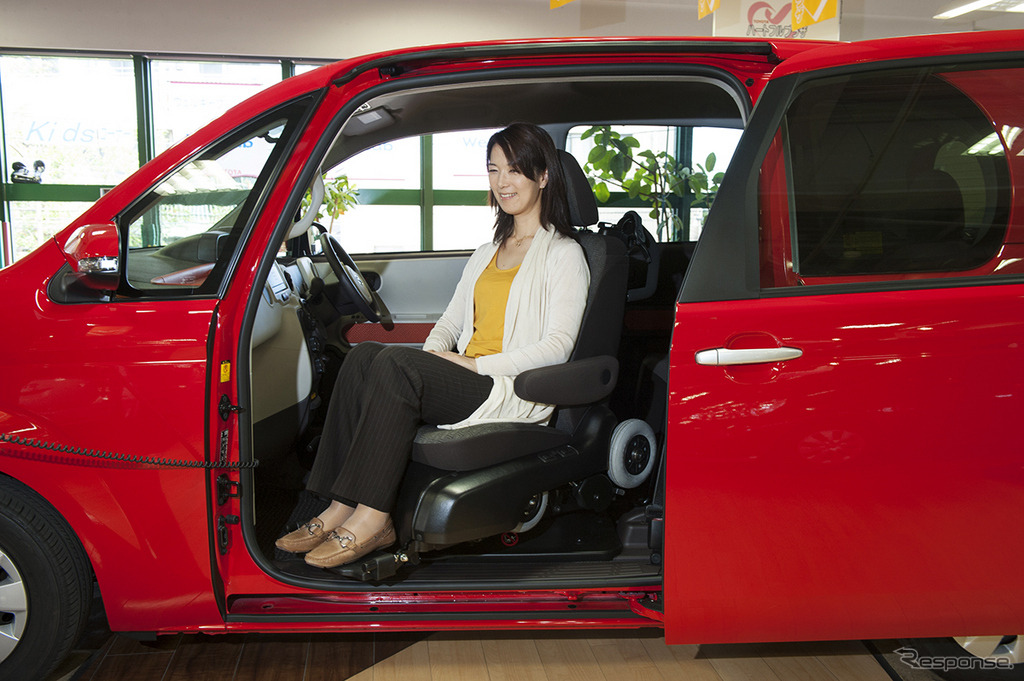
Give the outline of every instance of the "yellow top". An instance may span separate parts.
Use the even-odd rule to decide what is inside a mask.
[[[511,285],[520,265],[507,270],[502,270],[497,267],[497,253],[478,278],[474,288],[474,332],[464,354],[468,357],[473,358],[502,352],[505,314]]]

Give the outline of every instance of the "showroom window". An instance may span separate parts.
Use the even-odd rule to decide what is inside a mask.
[[[247,97],[285,77],[317,68],[320,64],[283,61],[249,62],[206,59],[172,59],[134,55],[110,56],[0,55],[0,192],[0,223],[4,228],[2,267],[20,258],[67,225],[103,193],[148,160]],[[327,174],[328,189],[341,175],[357,201],[342,214],[320,218],[351,253],[469,250],[490,239],[494,212],[487,206],[486,143],[493,129],[450,132],[392,141],[359,153]],[[696,240],[717,186],[715,180],[727,166],[740,131],[728,128],[648,126],[614,126],[617,134],[636,138],[642,149],[674,157],[689,174],[707,172],[709,190],[698,200],[687,181],[671,199],[672,224],[659,230],[662,240]],[[628,210],[637,210],[653,233],[659,224],[648,216],[651,207],[645,198],[613,186],[601,208],[601,220],[614,223]],[[585,164],[594,140],[580,139],[587,126],[572,129],[565,143]],[[706,168],[713,153],[714,168]]]
[[[12,224],[3,264],[26,254],[64,226],[99,196],[101,186],[113,186],[139,166],[135,87],[132,59],[25,55],[1,55],[0,60],[0,111],[2,118],[3,201],[0,205],[0,217]]]
[[[615,223],[631,209],[639,214],[648,230],[661,241],[697,241],[720,182],[742,133],[741,129],[701,126],[688,127],[656,125],[610,125],[606,126],[578,126],[569,131],[566,149],[575,156],[584,170],[594,181],[601,221]]]
[[[1024,98],[1011,82],[1024,83],[1024,70],[962,70],[942,72],[919,69],[879,74],[846,76],[814,82],[796,94],[761,170],[762,284],[767,287],[837,282],[854,276],[874,280],[959,276],[997,271],[986,267],[1000,251],[1007,235],[1012,193],[1010,166],[1022,164],[1024,116]],[[790,243],[779,243],[787,233]]]
[[[138,55],[82,56],[36,54],[0,54],[0,221],[3,249],[0,253],[0,266],[5,266],[31,251],[78,216],[108,188],[114,186],[151,158],[241,100],[295,72],[310,70],[318,65],[279,61],[254,63],[229,61],[161,59]]]
[[[474,248],[493,238],[494,210],[488,205],[489,185],[486,150],[488,140],[498,129],[483,129],[436,134],[432,136],[431,178],[433,183],[432,232],[434,250],[453,250]]]
[[[346,210],[342,216],[321,218],[326,228],[339,239],[348,252],[356,254],[474,249],[491,238],[495,215],[488,204],[488,180],[486,170],[486,144],[496,128],[439,133],[389,142],[356,154],[326,174],[329,191],[332,179],[342,176],[358,191],[358,204]],[[676,219],[671,228],[662,230],[661,240],[697,240],[709,206],[741,133],[739,129],[706,127],[642,126],[612,126],[618,134],[635,138],[642,148],[683,160],[679,168],[680,196],[673,195],[671,210]],[[616,188],[609,192],[608,200],[598,204],[601,221],[615,223],[629,210],[638,210],[653,233],[657,222],[649,217],[651,206],[644,196],[630,196],[627,191]],[[588,125],[570,130],[565,144],[585,168],[594,140],[581,138]],[[689,176],[708,172],[711,188],[698,201],[689,183]]]
[[[421,138],[415,137],[387,142],[358,153],[327,173],[326,179],[329,192],[334,179],[343,176],[358,194],[358,203],[337,217],[328,216],[320,221],[350,253],[363,253],[417,251],[421,249],[420,211],[421,163]]]
[[[200,61],[176,61],[157,59],[151,63],[155,142],[155,152],[159,153],[181,140],[236,104],[282,79],[282,71],[279,63],[247,63]]]
[[[357,188],[359,203],[333,222],[333,226],[326,225],[350,253],[462,250],[475,248],[492,237],[494,213],[487,203],[486,143],[495,130],[481,129],[434,134],[392,141],[358,153],[326,174],[329,187],[331,178],[343,175]]]
[[[289,75],[305,73],[320,67],[321,63],[219,61],[207,59],[165,59],[134,55],[94,57],[50,55],[0,55],[0,223],[4,228],[4,250],[0,257],[2,267],[30,252],[77,217],[108,188],[116,184],[148,160],[247,97]],[[486,173],[465,159],[481,149],[492,131],[472,131],[393,141],[362,153],[328,174],[328,184],[340,174],[351,175],[350,187],[358,192],[357,204],[338,217],[321,218],[353,253],[469,249],[488,239],[494,216],[486,205]],[[141,245],[144,231],[140,228],[133,236]],[[26,169],[15,177],[11,164]],[[46,169],[35,171],[37,159]]]

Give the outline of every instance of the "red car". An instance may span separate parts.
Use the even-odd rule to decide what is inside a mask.
[[[345,61],[281,83],[238,106],[136,172],[45,245],[0,273],[4,327],[0,377],[0,677],[41,677],[77,640],[95,579],[112,630],[131,634],[664,626],[669,643],[957,637],[984,665],[1008,665],[1024,653],[1012,632],[1024,631],[1024,540],[1013,519],[1024,506],[1024,447],[1010,426],[1024,411],[1024,190],[1024,32],[999,32],[833,44],[711,39],[591,39],[476,44],[402,51]],[[274,553],[273,542],[301,512],[305,473],[339,365],[357,341],[420,343],[449,298],[469,251],[439,251],[446,220],[426,192],[411,194],[422,251],[347,255],[360,235],[316,237],[324,174],[368,149],[445,132],[494,128],[516,120],[536,121],[562,145],[576,126],[644,124],[670,127],[681,139],[704,127],[745,129],[698,242],[656,242],[635,220],[597,227],[592,213],[581,213],[596,283],[574,360],[522,388],[562,406],[551,427],[504,425],[480,432],[421,432],[396,510],[400,545],[331,572]],[[368,232],[407,228],[385,211]],[[924,660],[941,640],[915,647]],[[474,243],[491,238],[486,220]]]

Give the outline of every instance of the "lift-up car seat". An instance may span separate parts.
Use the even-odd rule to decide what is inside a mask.
[[[395,517],[401,544],[418,553],[521,528],[524,513],[544,492],[590,477],[608,468],[608,444],[617,420],[603,403],[614,387],[619,367],[616,358],[625,304],[628,263],[623,240],[580,229],[578,236],[591,271],[591,281],[580,333],[569,363],[527,371],[516,378],[515,392],[525,399],[559,406],[549,426],[523,423],[482,424],[453,430],[424,427],[417,434],[411,461],[401,492]],[[575,227],[586,227],[597,223],[597,206],[590,186],[577,161],[567,152],[560,152],[569,190],[571,216]]]

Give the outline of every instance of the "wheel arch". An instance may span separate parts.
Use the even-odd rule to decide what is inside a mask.
[[[4,598],[0,606],[0,627],[3,631],[3,644],[0,648],[0,673],[6,678],[40,677],[52,670],[72,648],[83,631],[88,618],[93,594],[94,576],[87,553],[70,525],[59,511],[41,495],[17,479],[7,475],[0,475],[0,580],[4,588]]]
[[[0,443],[0,478],[9,479],[54,510],[71,531],[83,552],[102,597],[107,618],[112,631],[182,631],[223,626],[223,618],[216,604],[211,573],[204,471],[150,470],[108,462],[101,463],[69,461],[34,452],[31,448]]]

